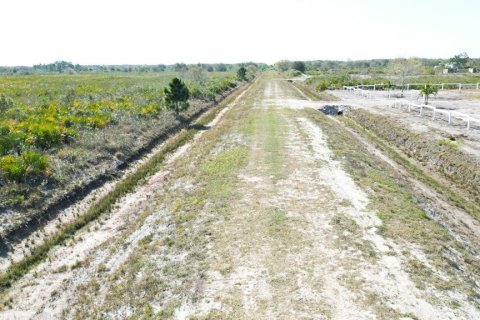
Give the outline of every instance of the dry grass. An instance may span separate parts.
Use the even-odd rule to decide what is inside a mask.
[[[310,86],[307,85],[303,83],[296,82],[292,84],[303,92],[307,97],[313,101],[325,101],[329,102],[338,101],[339,99],[335,96],[326,91],[319,92]]]
[[[323,131],[327,134],[329,146],[339,160],[345,163],[345,167],[359,186],[368,191],[371,202],[370,207],[377,212],[383,223],[379,230],[384,236],[399,240],[405,243],[412,243],[422,248],[431,264],[438,270],[449,275],[449,280],[445,280],[429,268],[419,263],[409,265],[409,270],[416,280],[419,286],[432,285],[441,290],[459,289],[473,300],[478,302],[480,297],[476,292],[478,288],[472,283],[472,279],[478,279],[479,275],[477,271],[480,266],[480,261],[462,244],[456,240],[443,226],[431,219],[421,205],[424,201],[412,191],[408,182],[392,168],[370,154],[360,142],[338,124],[314,110],[308,110],[309,117],[320,125]],[[413,171],[421,180],[436,181],[417,170]],[[404,165],[404,160],[393,159]]]
[[[220,126],[206,132],[198,142],[199,146],[193,149],[183,157],[179,159],[170,181],[176,181],[165,185],[166,190],[159,202],[165,207],[168,213],[160,223],[169,226],[166,231],[152,234],[149,238],[141,241],[133,254],[118,270],[105,276],[103,280],[107,287],[103,293],[90,286],[80,289],[81,295],[76,308],[69,314],[78,319],[101,317],[104,313],[112,313],[122,317],[127,310],[134,319],[152,316],[163,318],[170,318],[183,301],[182,292],[195,299],[207,267],[205,262],[206,248],[211,240],[211,226],[227,214],[228,203],[238,196],[232,187],[235,173],[245,160],[247,150],[241,145],[223,145],[220,137],[235,124],[243,112],[238,111],[226,113]],[[202,125],[210,122],[216,113],[207,115],[202,120]],[[113,246],[121,246],[122,240],[118,240]],[[131,229],[138,228],[139,223]]]
[[[390,156],[414,173],[416,177],[446,196],[457,206],[461,207],[477,219],[480,219],[480,191],[478,187],[480,183],[480,164],[459,149],[456,144],[439,141],[419,133],[414,133],[384,117],[371,114],[363,110],[355,110],[349,114],[349,119],[354,120],[347,123],[362,131],[389,153]],[[432,171],[439,173],[470,196],[471,200],[453,190],[443,183],[439,182],[425,173],[424,169],[420,169],[381,140],[392,144],[404,153]]]

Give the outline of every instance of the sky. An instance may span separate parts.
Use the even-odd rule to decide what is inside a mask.
[[[405,57],[446,58],[466,51],[470,57],[480,57],[480,39],[478,34],[480,23],[480,0],[243,0],[112,0],[1,0],[0,5],[0,65],[6,66],[42,64],[62,60],[83,64],[172,64],[177,62],[192,63],[232,63],[252,61],[272,64],[280,60],[350,60]]]

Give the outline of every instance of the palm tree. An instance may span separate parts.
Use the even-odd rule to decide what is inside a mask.
[[[388,91],[388,98],[390,98],[390,93],[391,89],[395,88],[394,87],[394,84],[389,80],[384,84],[384,89],[385,87]]]
[[[429,83],[427,83],[424,88],[420,90],[420,93],[423,94],[424,98],[424,104],[427,105],[429,97],[431,94],[436,95],[438,91],[438,88]]]

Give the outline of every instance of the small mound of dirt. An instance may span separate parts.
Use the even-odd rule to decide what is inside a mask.
[[[322,112],[327,115],[342,115],[351,111],[352,107],[348,105],[326,105],[317,110]]]

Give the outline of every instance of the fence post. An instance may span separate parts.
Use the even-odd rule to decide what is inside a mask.
[[[462,84],[461,83],[457,84],[459,85],[459,90],[461,90],[462,86]]]
[[[451,112],[449,112],[448,115],[448,124],[451,125]]]
[[[468,117],[467,120],[467,130],[471,129],[470,128],[470,117]]]
[[[407,84],[407,92],[409,89],[410,84]]]

